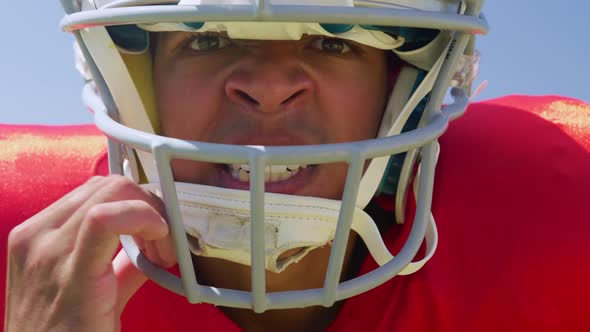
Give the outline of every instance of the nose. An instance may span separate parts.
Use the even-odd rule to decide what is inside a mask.
[[[242,107],[268,113],[295,108],[311,96],[313,89],[313,81],[306,71],[295,48],[280,42],[264,41],[252,46],[242,58],[238,66],[232,71],[225,84],[225,92],[229,99]]]

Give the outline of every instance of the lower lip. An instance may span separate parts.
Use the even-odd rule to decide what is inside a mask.
[[[265,191],[268,192],[286,194],[295,194],[301,191],[306,186],[310,184],[314,175],[316,170],[316,166],[308,166],[297,173],[288,179],[274,182],[265,182]],[[244,190],[250,190],[250,182],[243,182],[236,179],[231,175],[227,165],[220,165],[217,167],[218,173],[217,171],[220,186],[226,188]]]

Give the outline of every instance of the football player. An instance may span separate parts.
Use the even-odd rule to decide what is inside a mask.
[[[453,209],[432,214],[435,167],[441,150],[438,140],[452,120],[462,115],[468,104],[479,60],[474,38],[489,30],[481,11],[482,1],[403,0],[379,1],[309,0],[244,1],[192,0],[61,0],[66,13],[61,26],[76,36],[77,66],[86,80],[83,98],[95,115],[96,126],[108,137],[108,177],[104,168],[88,181],[16,227],[10,234],[8,249],[6,331],[218,330],[223,331],[301,331],[486,330],[486,322],[498,312],[492,285],[474,277],[485,273],[485,259],[476,263],[469,253],[480,240],[483,251],[494,250],[509,257],[521,237],[503,244],[502,232],[487,229],[485,203],[460,200],[454,205],[478,207],[480,213],[462,217],[445,232],[457,231],[454,247],[445,246],[437,264],[428,269],[439,239],[434,217],[453,222]],[[519,330],[545,325],[548,321],[502,317]],[[536,264],[508,270],[533,277]],[[442,184],[447,202],[463,193]],[[497,275],[506,265],[488,261],[490,273]],[[442,105],[450,86],[453,102]],[[475,238],[488,230],[493,241]],[[465,130],[458,142],[474,140]],[[581,148],[576,155],[578,162],[587,162]],[[522,312],[525,302],[509,313]],[[558,314],[557,323],[567,320]],[[450,181],[452,174],[440,178]]]

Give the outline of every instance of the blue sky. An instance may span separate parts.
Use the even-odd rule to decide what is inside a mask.
[[[562,2],[543,0],[493,0],[487,2],[484,11],[492,27],[490,34],[480,39],[479,46],[482,58],[479,82],[486,79],[489,83],[477,99],[486,99],[509,94],[559,94],[584,100],[590,103],[590,35],[590,20],[587,16],[590,11],[590,0],[576,0]],[[27,1],[11,1],[3,6],[3,17],[0,21],[2,44],[0,55],[0,123],[70,124],[92,122],[91,115],[85,108],[81,100],[82,79],[74,68],[72,46],[73,37],[59,30],[58,24],[63,14],[58,0],[45,0],[32,3]]]

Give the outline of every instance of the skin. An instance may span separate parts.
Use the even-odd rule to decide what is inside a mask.
[[[147,279],[132,265],[125,254],[121,251],[113,261],[118,246],[119,233],[133,235],[145,254],[156,263],[165,267],[175,263],[173,244],[168,236],[168,228],[162,216],[164,211],[161,201],[126,178],[119,176],[95,177],[12,230],[8,239],[7,289],[5,331],[120,331],[120,314],[128,300]]]
[[[185,33],[162,33],[157,38],[154,60],[155,87],[160,109],[162,134],[184,139],[235,144],[285,145],[331,143],[366,139],[375,137],[386,97],[387,61],[383,52],[353,43],[346,44],[351,50],[343,53],[340,41],[318,42],[317,38],[306,37],[299,41],[238,41],[220,49],[206,51],[193,49],[195,36]],[[131,234],[150,260],[163,267],[175,264],[175,254],[164,217],[163,203],[158,198],[120,175],[92,179],[14,229],[9,236],[5,331],[120,331],[120,315],[128,300],[146,280],[122,252],[116,255],[119,234]],[[294,310],[272,311],[259,315],[246,310],[224,309],[227,315],[246,330],[323,330],[333,320],[338,310],[337,306],[330,308],[316,307]],[[271,191],[328,198],[340,198],[346,176],[346,166],[340,163],[313,167],[299,178],[268,186]],[[327,266],[329,247],[317,249],[281,274],[267,273],[268,291],[321,287],[325,273],[316,266]],[[201,283],[247,290],[250,284],[248,267],[224,261],[195,257]],[[231,187],[240,186],[223,176],[223,167],[186,161],[174,161],[173,168],[175,179],[180,181]],[[353,237],[347,252],[344,274],[349,269]]]
[[[231,144],[268,145],[297,145],[347,142],[375,138],[386,98],[387,65],[384,52],[355,43],[334,42],[350,45],[351,51],[339,54],[321,49],[317,37],[308,37],[300,41],[238,41],[221,49],[197,52],[186,45],[194,40],[194,35],[187,33],[164,33],[159,35],[154,62],[155,87],[160,111],[161,131],[162,135],[191,140]],[[347,168],[345,164],[329,164],[315,167],[313,175],[307,178],[303,185],[267,187],[267,191],[335,199],[341,199]],[[226,187],[230,187],[214,169],[216,165],[177,160],[173,165],[175,178],[180,181]]]

